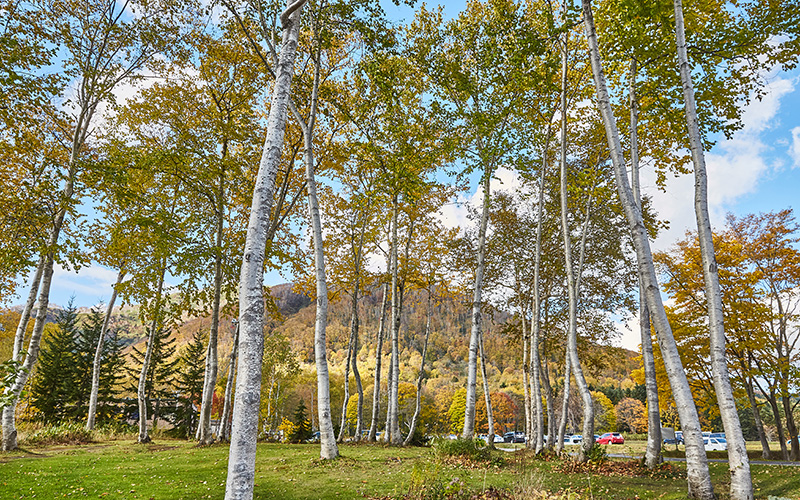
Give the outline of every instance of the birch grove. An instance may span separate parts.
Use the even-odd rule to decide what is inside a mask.
[[[797,2],[645,3],[622,0],[542,1],[468,0],[459,13],[450,6],[407,5],[410,18],[402,20],[375,0],[185,3],[54,0],[47,4],[20,1],[1,8],[0,102],[0,302],[22,304],[0,311],[0,395],[3,452],[27,445],[31,428],[78,420],[89,436],[101,436],[106,425],[128,422],[138,444],[192,435],[207,454],[217,441],[229,443],[225,500],[264,496],[256,456],[260,441],[303,443],[324,465],[353,459],[346,443],[446,447],[495,448],[495,433],[517,442],[521,431],[531,460],[576,460],[567,475],[611,451],[596,443],[595,432],[648,435],[640,450],[643,475],[662,471],[665,426],[683,432],[688,497],[703,500],[716,498],[703,431],[725,432],[732,499],[754,499],[759,469],[750,467],[745,438],[759,443],[766,459],[779,447],[784,460],[800,458],[797,421],[800,288],[799,226],[791,208],[753,215],[732,214],[717,228],[712,156],[747,125],[753,103],[785,96],[767,84],[793,69],[800,53]],[[69,307],[70,320],[53,323],[66,275],[105,277],[106,315]],[[667,251],[655,251],[682,221],[663,218],[691,206],[665,207],[655,189],[682,200],[670,177],[692,174],[695,228]],[[49,395],[46,387],[60,366],[69,366]],[[631,337],[619,325],[637,324]]]

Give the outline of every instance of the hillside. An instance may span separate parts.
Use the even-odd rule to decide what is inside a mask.
[[[274,422],[289,414],[301,398],[314,404],[314,357],[313,347],[315,307],[308,297],[293,291],[291,283],[270,288],[278,311],[268,323],[264,373],[265,398],[272,398],[265,416]],[[446,299],[437,301],[432,314],[432,328],[426,362],[425,400],[432,413],[445,414],[457,389],[465,386],[470,324],[470,315],[467,300]],[[485,346],[490,389],[507,395],[514,403],[518,420],[525,417],[521,412],[523,393],[521,364],[523,360],[519,326],[507,313],[496,311],[485,316]],[[582,344],[587,381],[596,388],[631,389],[634,385],[629,373],[638,366],[637,353],[620,348]],[[406,297],[400,332],[400,361],[401,386],[412,392],[418,373],[426,320],[426,296],[412,292]],[[348,297],[339,297],[330,303],[327,339],[334,420],[338,420],[343,398],[344,364],[350,332],[350,302]],[[366,400],[371,399],[375,365],[376,341],[380,321],[381,289],[376,289],[365,295],[359,304],[360,330],[358,361]],[[127,306],[114,311],[113,326],[130,346],[145,347],[145,329],[139,320],[137,307]],[[544,361],[556,393],[563,385],[563,348],[555,330],[546,341]],[[234,329],[231,315],[224,315],[220,328],[220,377],[218,388],[223,392]],[[210,316],[188,319],[170,333],[179,353],[196,331],[210,328]],[[390,343],[386,338],[382,348],[382,386],[389,363]],[[356,392],[351,374],[351,394]],[[287,348],[291,354],[287,357],[282,355]],[[364,415],[369,416],[369,400]]]

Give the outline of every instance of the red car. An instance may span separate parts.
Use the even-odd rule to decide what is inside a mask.
[[[596,440],[598,444],[624,444],[624,437],[619,433],[606,433]]]

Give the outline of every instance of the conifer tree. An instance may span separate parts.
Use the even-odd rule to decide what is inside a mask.
[[[106,337],[104,341],[99,377],[98,396],[98,406],[96,416],[98,422],[111,420],[118,411],[116,407],[117,399],[121,389],[121,385],[124,378],[126,363],[122,352],[124,345],[119,336],[119,330],[115,329],[106,333]],[[91,363],[89,367],[88,377],[91,377]]]
[[[174,359],[176,348],[174,338],[169,338],[170,330],[166,328],[160,327],[153,336],[153,345],[151,358],[147,373],[145,384],[145,397],[148,408],[148,415],[152,414],[154,422],[159,416],[160,400],[171,396],[174,392],[174,380],[173,376],[176,370],[177,359]],[[130,383],[127,390],[136,393],[138,389],[138,380],[145,353],[141,350],[134,346],[130,354],[132,363],[128,368]],[[158,401],[153,408],[153,400]]]
[[[191,341],[181,350],[177,363],[177,370],[175,380],[175,387],[178,392],[176,413],[174,417],[174,424],[181,434],[188,436],[196,426],[198,417],[196,407],[202,399],[206,352],[205,344],[207,336],[204,332],[198,331],[193,334]]]
[[[294,417],[295,429],[290,436],[290,441],[297,443],[306,441],[312,437],[311,427],[311,423],[306,414],[306,407],[302,398],[294,413]]]
[[[64,419],[69,415],[76,378],[75,363],[75,340],[78,328],[77,311],[71,299],[66,309],[59,311],[56,315],[55,328],[50,336],[45,336],[39,357],[39,364],[31,387],[32,397],[32,406],[40,412],[40,418],[46,422],[54,422]]]

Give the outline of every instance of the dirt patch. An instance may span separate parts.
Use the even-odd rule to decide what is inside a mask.
[[[176,446],[161,445],[151,444],[147,444],[146,447],[147,451],[152,452],[157,452],[170,450],[179,448]]]
[[[27,450],[19,449],[15,451],[7,453],[0,454],[0,463],[7,463],[17,459],[28,458],[43,458],[47,456],[46,454],[34,452]]]

